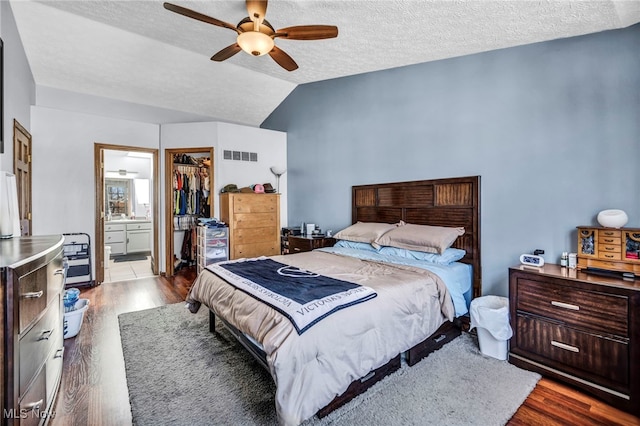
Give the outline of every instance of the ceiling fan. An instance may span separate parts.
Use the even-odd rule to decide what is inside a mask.
[[[338,37],[338,27],[329,25],[306,25],[283,28],[276,31],[268,21],[264,19],[267,7],[267,0],[246,0],[246,6],[249,16],[243,19],[235,26],[181,6],[166,2],[164,4],[165,9],[185,16],[194,19],[217,26],[233,30],[238,34],[236,43],[226,47],[212,56],[211,60],[221,62],[231,57],[242,50],[254,56],[261,56],[268,53],[274,61],[288,71],[292,71],[298,68],[297,64],[287,53],[275,46],[274,39],[279,38],[294,40],[316,40]]]

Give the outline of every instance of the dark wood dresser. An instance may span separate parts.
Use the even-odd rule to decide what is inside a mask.
[[[543,268],[514,267],[509,270],[510,319],[514,334],[511,340],[509,362],[520,367],[566,382],[592,394],[612,405],[638,416],[640,411],[640,280],[629,280],[613,277],[590,274],[552,264],[545,264]]]
[[[2,312],[1,318],[2,324],[2,390],[1,401],[2,425],[33,425],[44,424],[49,420],[61,378],[63,354],[63,308],[62,293],[64,285],[63,247],[64,239],[62,235],[55,236],[23,237],[0,240],[0,253]]]
[[[304,252],[310,251],[318,248],[331,247],[335,244],[336,240],[332,237],[288,236],[288,249],[289,254]]]

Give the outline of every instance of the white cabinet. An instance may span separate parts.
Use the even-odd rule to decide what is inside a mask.
[[[111,247],[111,254],[114,255],[125,254],[126,244],[125,246],[126,238],[126,225],[123,223],[113,224],[115,223],[106,223],[105,226],[105,233],[104,244]]]
[[[120,223],[109,223],[105,224],[105,246],[111,246],[111,255],[117,255],[140,252],[151,251],[151,238],[152,226],[150,221],[123,221]]]
[[[126,226],[126,252],[128,253],[143,252],[150,251],[151,226],[151,222],[137,222],[135,223],[128,223]]]

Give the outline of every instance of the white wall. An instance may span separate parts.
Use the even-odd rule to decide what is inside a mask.
[[[151,148],[158,148],[159,125],[143,123],[35,106],[31,110],[33,145],[32,181],[33,189],[33,223],[32,234],[36,235],[79,232],[88,233],[91,237],[91,241],[95,242],[95,193],[94,170],[94,143],[100,143]],[[93,252],[95,257],[95,245],[92,245]]]
[[[4,127],[3,132],[4,154],[0,154],[0,170],[13,172],[13,120],[15,119],[29,131],[31,127],[30,106],[34,103],[35,95],[35,84],[15,23],[9,1],[0,1],[0,35],[3,39],[4,47],[4,108],[3,115]]]
[[[276,177],[270,172],[270,167],[274,166],[286,168],[287,162],[287,135],[283,132],[224,123],[219,123],[218,130],[218,147],[216,151],[216,187],[218,194],[222,187],[231,183],[236,184],[239,188],[259,183],[263,184],[269,182],[275,189],[276,185]],[[288,222],[287,173],[280,178],[280,219],[282,226],[286,226]],[[251,162],[222,159],[224,150],[232,150],[248,152],[254,152],[258,154],[258,162]]]

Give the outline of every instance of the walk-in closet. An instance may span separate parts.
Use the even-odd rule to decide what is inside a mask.
[[[165,150],[166,174],[166,183],[165,187],[167,238],[166,252],[167,256],[167,275],[172,276],[179,268],[194,266],[197,259],[197,227],[199,218],[209,218],[213,217],[215,197],[212,193],[214,186],[213,171],[213,148],[182,148]]]

